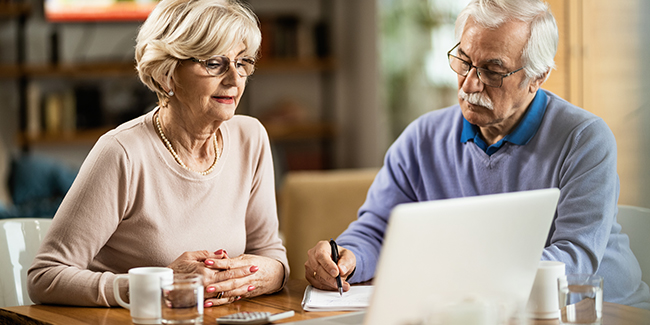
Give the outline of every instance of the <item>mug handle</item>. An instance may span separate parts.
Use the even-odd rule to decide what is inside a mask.
[[[120,274],[115,277],[113,283],[114,296],[119,305],[125,308],[130,310],[130,304],[124,302],[120,296],[119,287],[118,283],[120,279],[127,279],[128,281],[128,274]]]

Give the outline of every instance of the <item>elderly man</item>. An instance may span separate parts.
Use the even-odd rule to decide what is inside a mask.
[[[338,238],[340,257],[338,266],[331,261],[329,244],[323,240],[308,252],[309,258],[305,265],[307,280],[317,288],[336,289],[335,276],[340,273],[344,280],[344,290],[349,290],[349,283],[361,282],[373,278],[390,212],[393,207],[403,203],[556,187],[562,191],[542,259],[565,262],[567,273],[595,273],[604,277],[604,300],[612,302],[650,309],[650,293],[647,285],[641,281],[641,270],[629,246],[628,236],[620,233],[621,227],[616,221],[619,182],[616,170],[616,144],[613,134],[602,119],[540,88],[553,67],[558,39],[556,23],[546,4],[536,0],[474,0],[461,12],[456,23],[457,45],[448,52],[450,68],[458,74],[458,105],[425,114],[412,123],[388,150],[383,167],[369,190],[366,201],[359,211],[359,217]],[[452,244],[438,249],[454,249]]]

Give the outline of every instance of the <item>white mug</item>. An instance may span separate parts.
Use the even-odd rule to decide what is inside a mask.
[[[139,267],[130,269],[127,274],[117,275],[113,282],[114,291],[114,295],[119,305],[129,310],[134,324],[160,324],[161,318],[161,284],[173,283],[173,270],[165,267]],[[122,279],[127,279],[129,283],[129,295],[130,303],[126,303],[121,299],[119,291],[119,281]]]
[[[559,277],[565,275],[565,263],[556,261],[540,261],[534,282],[526,308],[529,317],[540,319],[555,319],[559,318],[559,299],[557,282]]]

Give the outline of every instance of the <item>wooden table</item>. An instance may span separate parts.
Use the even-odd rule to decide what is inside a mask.
[[[128,310],[121,308],[96,308],[38,305],[7,307],[0,309],[0,324],[32,324],[36,325],[51,324],[71,325],[82,324],[102,324],[106,325],[119,324],[131,324],[131,318]],[[216,324],[216,318],[221,316],[243,311],[266,311],[274,313],[290,310],[295,310],[295,316],[278,322],[283,323],[335,315],[344,312],[306,312],[302,310],[301,305],[302,298],[307,282],[303,280],[290,280],[287,286],[280,292],[276,294],[249,299],[245,299],[223,306],[206,308],[204,314],[204,325]],[[646,310],[612,303],[604,302],[603,325],[623,325],[650,324],[650,311]],[[538,325],[558,324],[558,320],[536,320],[532,323]]]

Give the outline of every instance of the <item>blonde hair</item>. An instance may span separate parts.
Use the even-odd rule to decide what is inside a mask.
[[[157,94],[160,106],[169,102],[169,97],[164,88],[172,89],[172,76],[181,61],[193,58],[204,59],[217,54],[224,54],[242,42],[245,46],[245,56],[257,57],[261,41],[261,33],[258,26],[258,19],[250,8],[236,0],[161,0],[140,28],[136,41],[135,54],[136,66],[140,79],[146,86]]]

